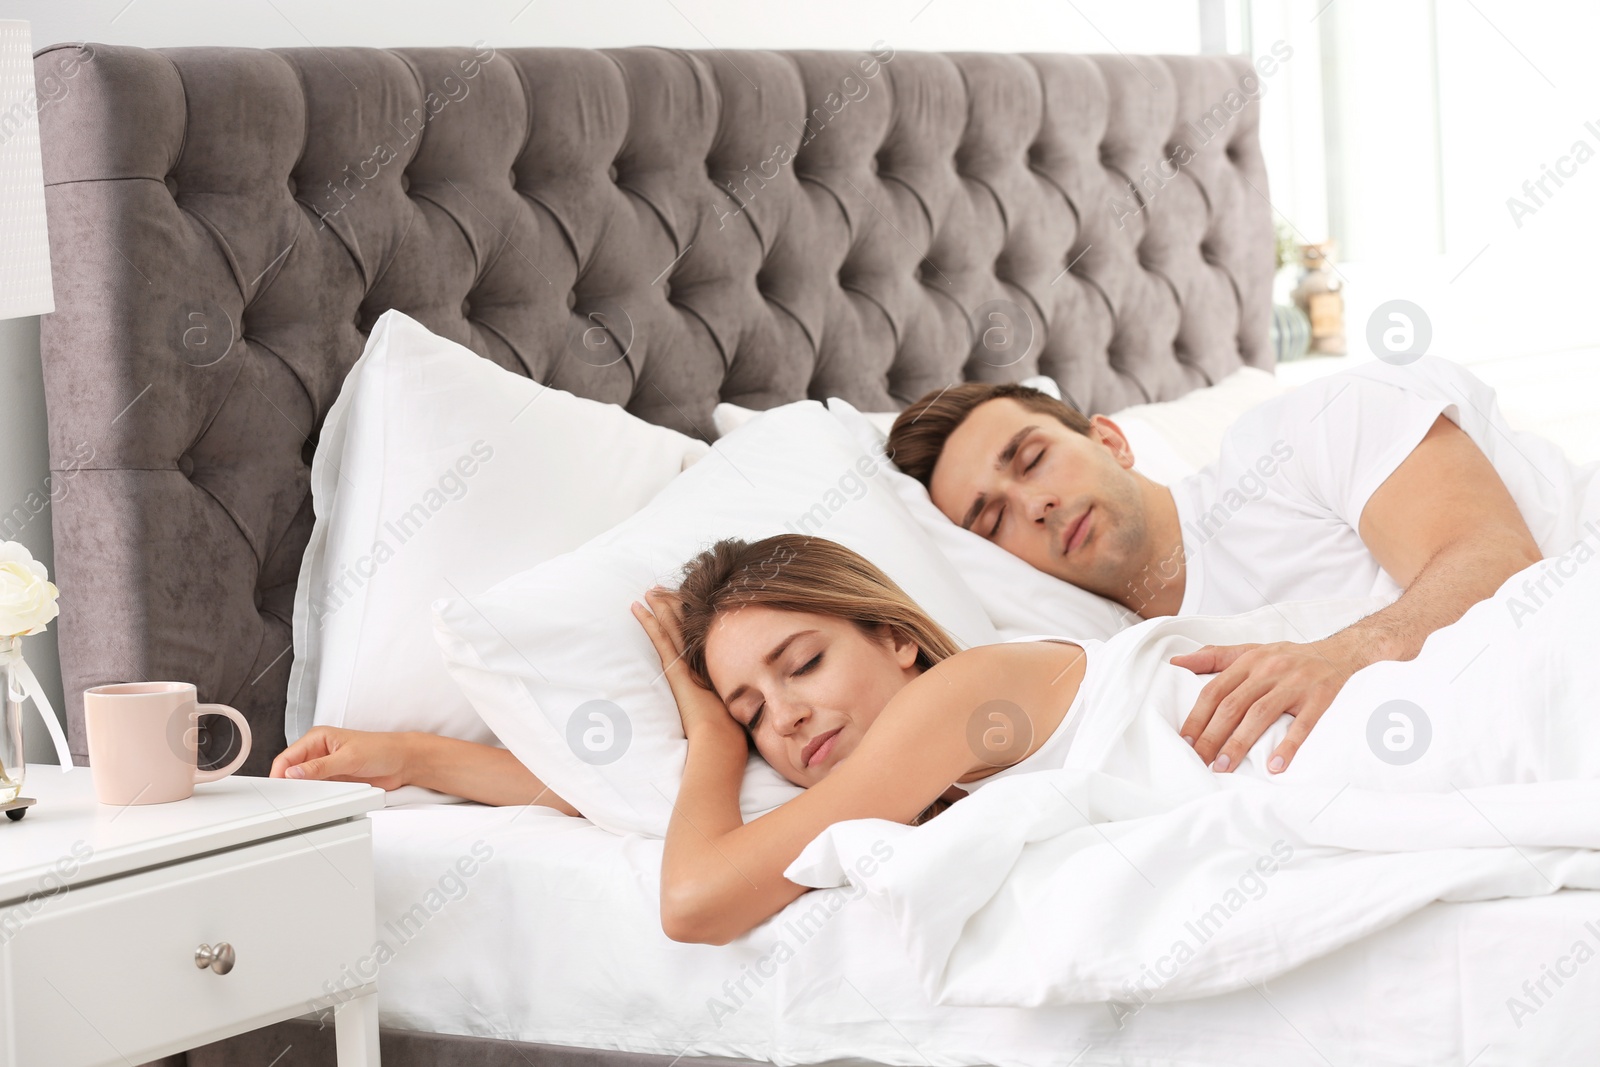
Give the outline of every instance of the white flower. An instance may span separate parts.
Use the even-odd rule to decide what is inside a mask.
[[[20,636],[40,633],[59,613],[57,605],[58,590],[47,578],[46,568],[34,559],[24,546],[16,542],[0,542],[0,637]]]

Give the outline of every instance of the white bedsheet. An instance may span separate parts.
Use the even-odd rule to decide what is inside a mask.
[[[382,1026],[665,1054],[746,1056],[785,1065],[850,1059],[888,1064],[1095,1065],[1367,1065],[1576,1063],[1600,1044],[1600,962],[1570,963],[1575,941],[1600,951],[1600,893],[1570,890],[1531,899],[1432,905],[1388,929],[1254,988],[1222,996],[1148,1006],[1118,1021],[1104,1004],[1028,1008],[936,1006],[929,1001],[889,919],[846,889],[811,892],[743,939],[726,946],[679,945],[662,936],[656,912],[661,841],[616,837],[585,822],[542,810],[453,804],[398,807],[372,813],[378,886],[379,992]],[[1548,996],[1530,1000],[1522,984],[1543,979]],[[820,906],[827,919],[807,925],[803,917]],[[1559,987],[1547,975],[1572,970]],[[1513,995],[1529,1007],[1512,1013]]]
[[[1275,782],[1252,772],[1220,777],[1207,770],[1175,732],[1189,705],[1184,672],[1165,661],[1204,643],[1288,640],[1327,632],[1351,620],[1318,616],[1320,605],[1284,605],[1229,619],[1154,619],[1112,638],[1090,658],[1081,721],[1064,768],[1012,776],[981,789],[924,828],[866,819],[837,824],[818,837],[786,873],[804,885],[854,884],[893,919],[930,997],[945,1005],[1069,1004],[1114,999],[1133,1005],[1233,992],[1276,977],[1436,901],[1545,895],[1564,887],[1600,889],[1600,604],[1600,558],[1587,556],[1537,563],[1430,638],[1415,661],[1378,663],[1351,678],[1285,773]],[[1411,763],[1392,762],[1379,748],[1397,706],[1426,741]],[[1536,610],[1527,608],[1527,588],[1560,576]],[[1251,752],[1254,765],[1277,744],[1287,716]],[[860,865],[886,843],[895,851],[891,863]]]

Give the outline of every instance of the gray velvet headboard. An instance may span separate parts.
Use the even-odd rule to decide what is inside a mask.
[[[1102,411],[1182,394],[1246,364],[1267,366],[1272,239],[1252,68],[1241,58],[974,54],[520,49],[141,49],[68,45],[44,49],[36,60],[57,311],[41,324],[52,464],[62,666],[74,760],[86,763],[81,690],[137,677],[196,680],[202,699],[230,703],[248,715],[257,741],[245,771],[261,774],[281,747],[295,584],[312,519],[307,470],[321,424],[373,321],[392,306],[509,369],[704,437],[719,399],[759,408],[807,397],[843,396],[862,409],[891,409],[959,379],[1053,375],[1082,408]],[[1026,317],[1035,333],[1022,358],[993,359],[973,338],[995,308]],[[611,330],[626,359],[594,358],[581,340],[596,323]],[[211,760],[232,740],[223,733],[205,747]]]

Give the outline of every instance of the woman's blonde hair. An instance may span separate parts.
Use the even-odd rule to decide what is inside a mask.
[[[721,540],[689,562],[678,592],[685,663],[702,684],[711,689],[706,663],[706,642],[712,627],[722,614],[752,605],[839,617],[876,636],[878,626],[887,626],[895,635],[912,640],[918,648],[917,665],[926,670],[960,650],[954,639],[890,578],[858,553],[834,542],[815,536],[783,534],[752,542],[734,538]],[[939,797],[909,822],[918,826],[942,812],[950,803]],[[746,727],[747,740],[754,749],[754,738]]]
[[[853,550],[819,537],[786,533],[751,542],[735,538],[720,540],[688,563],[678,592],[686,666],[710,689],[705,656],[707,639],[718,616],[751,605],[839,617],[871,633],[882,625],[901,638],[909,638],[919,649],[916,663],[925,670],[960,650],[954,640],[887,575]]]

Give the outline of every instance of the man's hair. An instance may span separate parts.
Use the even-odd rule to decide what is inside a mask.
[[[1079,434],[1088,435],[1092,426],[1087,417],[1069,405],[1037,389],[1014,383],[965,383],[927,395],[903,411],[894,422],[887,443],[888,455],[899,469],[915,478],[929,488],[935,466],[949,437],[979,405],[995,399],[1011,399],[1028,409],[1054,418]]]

